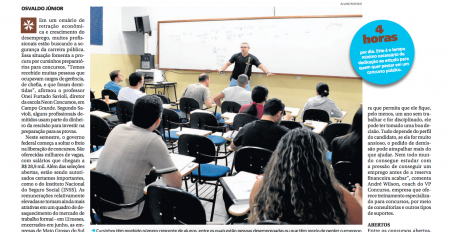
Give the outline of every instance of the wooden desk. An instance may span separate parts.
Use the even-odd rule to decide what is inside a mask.
[[[341,111],[343,114],[344,115],[340,118],[333,118],[337,121],[335,122],[342,122],[342,119],[346,116],[348,112],[346,111]]]
[[[157,89],[159,88],[163,88],[163,95],[165,95],[166,86],[168,89],[172,86],[174,89],[175,99],[177,99],[176,90],[176,86],[177,82],[160,82],[162,83],[154,82],[144,82],[144,87],[145,89],[149,88],[150,89],[154,88],[155,90],[155,94],[157,93]]]
[[[222,137],[227,140],[231,142],[232,142],[234,138],[238,133],[238,131],[236,130],[231,130],[229,131],[225,133],[224,133]]]
[[[234,117],[238,114],[237,113],[233,113],[227,112],[221,115],[221,117],[225,119],[225,124],[230,125],[232,125],[234,121]]]
[[[312,131],[318,134],[319,134],[324,130],[327,125],[328,127],[328,123],[316,121],[312,121],[312,124],[309,124],[303,123],[303,125],[309,127],[313,128],[313,130]]]
[[[172,154],[168,154],[171,156],[172,160],[180,173],[181,173],[182,177],[186,176],[199,167],[199,163],[191,162],[195,160],[195,157],[187,156],[178,154],[170,153]],[[159,180],[149,185],[155,184],[159,184],[160,185],[165,183],[163,182],[161,178],[159,182]],[[144,194],[147,194],[147,190],[148,186],[144,186]]]
[[[300,108],[286,107],[285,106],[285,110],[286,114],[290,114],[291,115],[295,118],[297,117],[300,111]]]
[[[111,116],[113,115],[105,112],[99,111],[91,111],[90,114],[93,115],[97,116],[101,118],[106,118]]]
[[[118,100],[109,99],[109,102],[106,102],[105,99],[100,99],[104,101],[109,105],[114,104],[118,102]]]
[[[219,180],[223,187],[223,191],[226,191],[235,204],[231,206],[228,210],[229,213],[235,216],[242,216],[246,214],[250,209],[249,203],[248,202],[250,197],[250,193],[253,187],[253,186],[257,179],[255,174],[250,173],[246,172],[240,172],[236,175],[231,177],[223,177],[219,179]]]
[[[179,131],[176,134],[177,136],[181,136],[183,134],[192,134],[196,135],[205,136],[213,133],[212,132],[212,131],[196,129],[188,128],[183,128],[180,132],[179,128],[175,128],[177,129],[173,129],[173,131]]]

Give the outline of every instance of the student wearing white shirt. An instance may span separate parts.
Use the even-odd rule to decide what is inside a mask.
[[[121,101],[127,101],[132,103],[135,104],[136,100],[141,97],[146,95],[147,94],[141,92],[140,89],[143,86],[144,82],[144,78],[142,74],[136,72],[131,74],[130,73],[129,79],[130,83],[130,87],[127,87],[123,88],[119,91],[118,100]]]
[[[238,85],[233,87],[228,87],[226,88],[214,98],[214,100],[217,105],[217,106],[221,107],[222,103],[220,100],[224,98],[225,98],[225,101],[231,101],[236,102],[241,105],[250,104],[252,103],[251,92],[245,89],[248,84],[248,76],[244,74],[239,75],[239,76],[237,81]]]

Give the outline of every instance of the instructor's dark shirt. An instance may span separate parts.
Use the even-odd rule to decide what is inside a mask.
[[[234,145],[239,146],[254,146],[268,149],[274,151],[279,141],[289,130],[289,129],[283,126],[277,124],[271,121],[265,120],[258,120],[247,124],[241,128],[236,136],[233,140]]]
[[[250,53],[245,57],[242,56],[242,53],[238,53],[233,55],[229,61],[231,63],[235,63],[235,66],[232,73],[231,78],[236,79],[237,81],[238,76],[242,74],[244,74],[247,62],[248,62],[249,57],[251,57],[250,61],[250,65],[248,70],[246,74],[248,76],[249,80],[252,72],[252,65],[254,65],[257,67],[261,64],[258,59],[258,58],[251,54]]]

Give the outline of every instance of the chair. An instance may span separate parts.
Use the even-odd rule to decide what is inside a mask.
[[[199,103],[194,99],[192,98],[184,97],[180,99],[180,103],[179,104],[181,112],[185,113],[186,114],[186,118],[189,118],[190,112],[196,109],[200,109]]]
[[[103,89],[101,93],[102,95],[102,99],[105,99],[105,96],[108,95],[109,97],[109,99],[116,100],[118,100],[118,96],[117,95],[114,91],[107,89]]]
[[[91,201],[91,208],[94,209],[101,222],[105,222],[103,215],[104,212],[111,211],[115,211],[124,208],[128,208],[133,207],[139,204],[145,200],[145,196],[144,196],[135,202],[126,204],[124,204],[124,198],[122,190],[118,183],[109,175],[104,173],[92,170],[90,172],[90,179]]]
[[[98,147],[104,145],[109,134],[111,130],[110,126],[109,125],[105,120],[99,117],[94,115],[90,115],[90,140],[91,152],[94,151],[94,146]]]
[[[198,198],[198,184],[210,184],[204,181],[215,181],[215,186],[214,195],[213,199],[203,198],[199,198],[213,203],[211,213],[210,221],[214,220],[213,219],[216,199],[217,193],[217,189],[219,185],[219,178],[224,176],[230,171],[229,167],[219,165],[209,164],[208,163],[222,159],[227,157],[230,153],[225,156],[217,156],[215,149],[214,143],[207,137],[196,135],[184,134],[179,137],[178,144],[178,148],[179,154],[191,156],[196,158],[195,162],[200,164],[199,168],[195,170],[191,173],[191,180],[196,186],[196,194]]]
[[[126,123],[130,121],[131,121],[132,117],[134,104],[130,102],[126,101],[118,101],[116,106],[117,116],[121,123]]]
[[[253,121],[259,120],[259,118],[255,116],[244,113],[240,113],[235,116],[233,122],[233,128],[234,130],[238,130],[239,128],[244,126],[244,125]]]
[[[93,112],[94,111],[100,111],[112,114],[116,113],[116,111],[110,111],[109,107],[107,103],[100,99],[93,99],[91,102]],[[111,124],[109,125],[113,127],[116,125],[120,122],[117,116],[118,115],[113,115],[110,117],[108,117],[107,122]]]
[[[348,133],[351,127],[351,124],[345,123],[331,123],[333,124],[329,124],[322,133],[323,138],[326,140],[328,146],[328,150],[332,149],[331,148],[331,143],[334,138],[345,135]]]
[[[235,113],[239,113],[239,111],[241,107],[242,106],[238,103],[230,101],[225,101],[222,103],[221,110],[222,114],[228,112]]]
[[[100,99],[92,99],[91,104],[92,104],[92,108],[94,111],[97,110],[104,112],[111,113],[109,114],[113,114],[116,112],[111,110],[110,109],[107,103],[104,101]]]
[[[166,186],[150,185],[147,190],[147,204],[148,204],[154,221],[158,224],[206,224],[206,213],[199,199],[190,193],[182,190]]]
[[[153,95],[159,97],[162,101],[163,104],[170,104],[170,100],[167,96],[160,94],[155,94]]]
[[[352,191],[352,190],[357,182],[358,183],[362,186],[362,165],[360,164],[358,165],[352,162],[348,161],[338,161],[333,167],[336,178],[343,186],[347,188],[347,190]]]
[[[90,92],[90,101],[92,101],[92,99],[95,99],[95,96],[93,92],[91,90]]]
[[[263,148],[251,146],[247,146],[241,148],[236,152],[232,167],[231,172],[233,171],[233,165],[237,172],[244,171],[256,174],[262,174],[266,165],[270,159],[272,155],[273,151]]]
[[[171,129],[174,129],[180,127],[181,131],[183,126],[186,127],[190,124],[188,123],[182,123],[182,120],[178,114],[174,111],[170,109],[163,109],[162,120],[161,118],[160,128],[161,128],[163,132],[162,134],[165,142],[168,143],[172,144],[172,149],[174,149],[177,147],[173,147],[173,142],[177,140],[178,140],[179,136],[175,134],[179,131],[171,131]]]
[[[217,147],[217,153],[221,152],[220,151],[220,146],[224,145],[224,148],[226,152],[226,147],[225,145],[227,141],[227,140],[222,137],[224,133],[225,131],[226,133],[226,127],[224,126],[219,126],[216,117],[211,114],[205,113],[194,113],[190,115],[190,127],[196,129],[211,130],[214,132],[220,131],[222,132],[222,136],[214,135],[209,135],[205,136],[207,137],[213,141],[214,145],[218,146]],[[226,165],[228,165],[227,160],[226,158]]]
[[[146,87],[141,87],[140,90],[142,93],[146,93],[145,88]]]
[[[284,126],[291,130],[297,128],[303,128],[303,126],[298,122],[292,121],[288,121],[282,120],[280,123],[280,125]]]
[[[303,122],[305,122],[305,120],[309,120],[318,121],[329,123],[330,121],[330,117],[328,113],[326,111],[318,109],[306,109],[303,115]]]

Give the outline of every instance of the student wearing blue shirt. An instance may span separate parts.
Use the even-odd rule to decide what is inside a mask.
[[[114,91],[118,96],[120,89],[123,87],[118,83],[123,81],[123,76],[120,70],[115,70],[110,73],[110,77],[111,81],[105,84],[104,89],[108,89]]]

